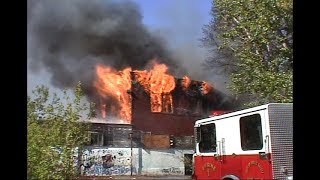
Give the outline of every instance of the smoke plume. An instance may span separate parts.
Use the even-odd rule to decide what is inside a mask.
[[[92,88],[92,84],[95,74],[95,67],[98,63],[113,67],[118,70],[129,66],[135,69],[143,69],[152,58],[158,57],[159,61],[168,65],[171,69],[175,69],[176,65],[172,58],[164,40],[150,33],[142,22],[142,16],[138,6],[131,1],[75,0],[61,1],[43,0],[39,1],[33,0],[28,0],[28,60],[30,71],[37,71],[44,67],[51,75],[51,84],[56,87],[63,88],[73,87],[77,81],[82,81],[88,94]]]

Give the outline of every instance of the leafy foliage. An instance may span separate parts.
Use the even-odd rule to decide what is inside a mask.
[[[292,0],[215,0],[211,11],[212,19],[210,23],[203,28],[204,36],[202,40],[204,46],[209,48],[212,53],[211,57],[207,59],[206,65],[210,67],[218,67],[223,71],[230,75],[231,81],[229,88],[239,97],[243,96],[247,97],[247,102],[251,102],[250,106],[270,102],[293,102],[293,83],[292,78],[293,56],[292,52],[293,42],[292,36],[293,32]]]
[[[78,172],[75,162],[77,158],[77,149],[89,140],[88,137],[87,132],[89,125],[85,123],[80,123],[79,120],[83,117],[83,113],[88,110],[88,106],[84,103],[82,103],[82,96],[81,83],[79,83],[74,90],[75,97],[71,99],[66,90],[62,92],[63,96],[62,100],[55,93],[51,99],[48,87],[42,86],[37,86],[33,92],[33,97],[28,96],[27,105],[27,138],[28,142],[27,151],[28,158],[27,159],[28,165],[27,169],[28,179],[72,179],[76,178]]]

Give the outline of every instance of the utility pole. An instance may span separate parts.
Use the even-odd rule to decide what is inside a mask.
[[[130,174],[132,177],[132,168],[133,170],[132,165],[133,152],[132,147],[132,137],[133,133],[131,131],[129,134],[130,141],[131,153],[130,167],[131,171],[130,170],[131,174]]]

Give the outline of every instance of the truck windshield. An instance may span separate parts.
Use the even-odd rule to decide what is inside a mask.
[[[214,122],[213,124],[209,124],[200,126],[200,134],[199,151],[202,152],[216,152],[216,128]]]

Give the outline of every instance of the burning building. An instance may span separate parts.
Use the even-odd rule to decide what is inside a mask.
[[[232,99],[214,88],[213,86],[206,82],[202,81],[195,81],[186,76],[182,78],[176,78],[168,73],[168,67],[164,64],[160,64],[154,61],[151,70],[133,70],[130,68],[126,68],[121,71],[116,71],[110,67],[101,65],[96,66],[97,78],[94,83],[98,93],[99,103],[98,107],[99,111],[98,115],[101,122],[110,123],[129,124],[133,125],[135,129],[156,134],[168,134],[178,136],[189,136],[193,134],[193,125],[196,120],[202,117],[210,115],[214,110],[222,110],[229,111],[236,107]]]
[[[193,127],[196,120],[208,115],[212,115],[216,111],[228,111],[233,110],[236,106],[233,99],[222,93],[206,82],[202,81],[195,81],[186,76],[182,78],[176,78],[168,73],[168,66],[155,62],[149,70],[134,70],[130,68],[126,68],[121,71],[117,71],[110,67],[101,65],[96,66],[96,80],[93,82],[97,92],[98,107],[98,112],[97,117],[88,121],[92,123],[91,136],[92,141],[90,145],[86,147],[83,153],[82,160],[84,167],[84,175],[114,175],[118,174],[127,175],[131,174],[148,175],[188,175],[192,172],[190,163],[194,149]]]

